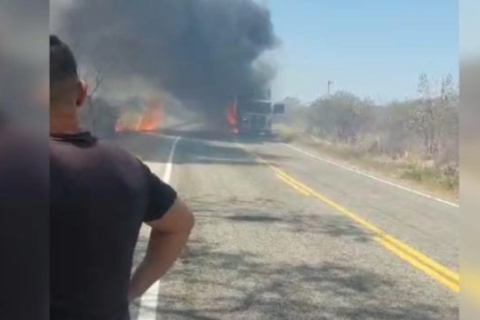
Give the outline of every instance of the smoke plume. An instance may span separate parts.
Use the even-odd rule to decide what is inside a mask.
[[[252,0],[167,0],[145,1],[117,0],[84,0],[80,1],[51,0],[52,18],[52,31],[67,41],[73,48],[85,73],[101,75],[102,84],[99,94],[116,103],[121,104],[130,99],[160,91],[165,91],[182,101],[183,105],[210,115],[222,114],[226,105],[237,95],[254,95],[259,91],[267,88],[274,75],[274,68],[270,62],[262,58],[263,54],[275,48],[277,41],[268,10]]]

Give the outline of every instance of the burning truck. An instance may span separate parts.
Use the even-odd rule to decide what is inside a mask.
[[[278,116],[285,113],[285,106],[281,103],[274,103],[270,100],[258,99],[237,99],[237,97],[227,111],[227,121],[232,129],[232,132],[237,135],[262,136],[272,136],[272,125]]]

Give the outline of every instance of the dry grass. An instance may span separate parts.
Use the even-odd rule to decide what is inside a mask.
[[[366,150],[357,149],[347,145],[338,145],[310,137],[286,126],[278,126],[275,131],[287,142],[294,142],[319,151],[322,155],[342,161],[347,165],[351,166],[387,177],[391,179],[400,180],[405,184],[421,189],[434,194],[452,199],[458,199],[459,185],[458,173],[455,168],[446,167],[438,168],[430,161],[424,161],[411,155],[394,159],[392,157],[385,155],[372,154]]]

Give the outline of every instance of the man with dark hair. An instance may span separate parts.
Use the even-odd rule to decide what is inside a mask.
[[[50,237],[51,295],[51,320],[113,320],[128,319],[128,303],[141,295],[169,269],[179,256],[186,243],[193,225],[193,215],[171,187],[160,180],[141,161],[115,146],[99,141],[88,132],[81,130],[78,117],[78,110],[83,104],[87,95],[87,86],[79,79],[75,60],[70,48],[56,36],[50,36],[50,114],[51,157],[50,161],[51,213]],[[146,256],[130,279],[134,249],[142,222],[148,223],[152,229]]]
[[[48,320],[49,293],[48,242],[49,186],[48,163],[48,144],[46,135],[32,130],[21,123],[10,118],[7,114],[16,109],[18,105],[2,96],[0,106],[0,319],[11,320]],[[23,88],[26,95],[25,83],[20,81],[11,84]],[[5,78],[4,69],[0,67],[0,76]],[[23,60],[16,63],[22,64]]]

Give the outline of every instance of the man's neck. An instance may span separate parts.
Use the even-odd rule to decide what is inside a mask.
[[[76,110],[51,110],[50,115],[50,135],[61,134],[74,134],[79,133],[83,131],[80,126]]]

